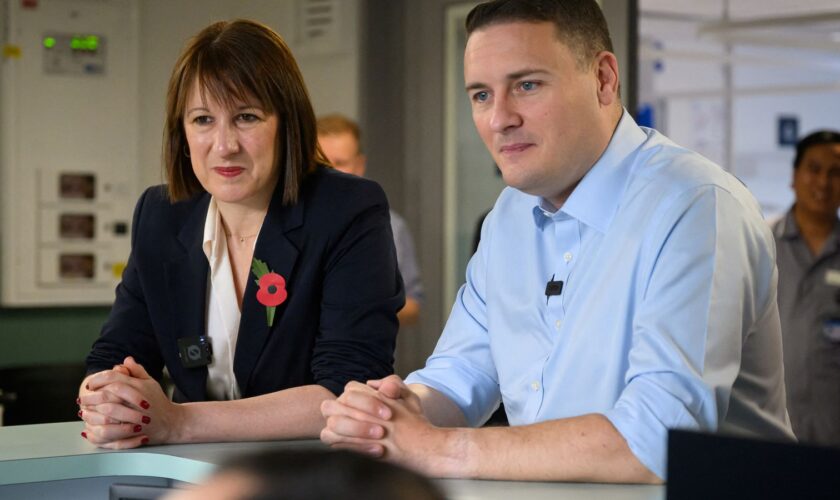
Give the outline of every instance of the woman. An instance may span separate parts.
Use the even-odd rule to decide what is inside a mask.
[[[79,390],[80,415],[86,425],[82,436],[102,448],[128,448],[144,444],[316,437],[323,426],[319,405],[341,393],[347,381],[374,379],[391,373],[398,312],[405,299],[398,274],[384,193],[375,183],[339,173],[325,166],[317,149],[316,121],[299,69],[283,40],[269,28],[250,21],[215,22],[193,38],[177,61],[169,83],[164,143],[164,163],[168,185],[149,188],[138,202],[133,219],[132,251],[107,322],[87,359],[88,373]],[[175,386],[174,402],[167,399],[158,382],[165,366]]]

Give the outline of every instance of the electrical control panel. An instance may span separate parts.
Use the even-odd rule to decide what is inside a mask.
[[[138,8],[135,0],[0,0],[0,42],[2,46],[0,73],[0,264],[0,306],[110,305],[128,256],[132,209],[137,195],[138,163]]]

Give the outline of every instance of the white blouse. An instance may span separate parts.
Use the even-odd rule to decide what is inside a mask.
[[[215,199],[211,198],[205,222],[202,248],[208,260],[210,269],[206,316],[207,333],[212,347],[212,361],[208,366],[207,392],[210,399],[219,400],[230,400],[242,398],[233,369],[233,362],[241,316],[236,295],[232,269],[223,226]]]

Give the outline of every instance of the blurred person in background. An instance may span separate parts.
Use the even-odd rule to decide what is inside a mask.
[[[840,131],[822,130],[803,137],[797,145],[793,168],[794,203],[785,216],[774,224],[773,229],[776,244],[779,275],[778,299],[782,329],[787,403],[793,430],[800,441],[815,444],[840,446],[840,221],[837,216],[840,205]]]
[[[366,169],[366,157],[361,150],[361,134],[357,123],[344,116],[337,114],[330,114],[319,118],[317,123],[319,144],[325,156],[336,169],[346,173],[358,176],[364,176]],[[406,292],[406,305],[397,315],[402,326],[413,325],[419,320],[423,298],[423,289],[412,236],[404,219],[395,210],[390,210],[391,224],[397,255],[398,266],[403,279]]]

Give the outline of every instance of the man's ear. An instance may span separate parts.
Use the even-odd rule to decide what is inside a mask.
[[[597,92],[599,102],[602,106],[607,107],[615,105],[619,100],[619,92],[620,80],[617,60],[615,55],[608,51],[601,51],[595,56],[594,67],[595,73],[598,83],[598,88]]]

